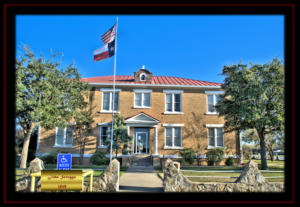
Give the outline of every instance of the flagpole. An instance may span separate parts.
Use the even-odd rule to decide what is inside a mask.
[[[113,140],[113,136],[114,128],[113,130],[114,122],[114,107],[115,103],[114,105],[115,97],[115,82],[116,68],[116,64],[117,48],[117,38],[118,22],[118,18],[117,16],[116,23],[116,28],[115,45],[115,52],[114,57],[115,55],[114,64],[114,68],[113,85],[113,89],[112,106],[112,120],[111,135],[110,152],[110,163],[112,160],[112,152]]]

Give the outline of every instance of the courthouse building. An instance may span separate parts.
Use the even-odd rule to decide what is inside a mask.
[[[229,133],[224,133],[224,117],[219,116],[214,106],[215,106],[222,91],[221,84],[212,82],[189,79],[179,77],[161,76],[155,76],[148,70],[143,67],[132,75],[117,75],[115,85],[115,101],[114,105],[115,113],[118,113],[124,117],[128,134],[133,137],[129,155],[119,155],[127,158],[136,154],[144,154],[156,159],[163,157],[178,158],[180,149],[192,148],[196,152],[198,157],[204,157],[207,150],[217,147],[224,147],[226,156],[235,156],[239,151],[239,144],[235,132]],[[82,78],[82,81],[87,82],[89,86],[89,103],[93,110],[93,114],[95,114],[91,132],[84,156],[84,163],[88,164],[90,158],[97,149],[105,149],[104,141],[110,135],[110,131],[112,116],[113,76],[101,76],[103,77]],[[73,132],[71,125],[63,129],[57,127],[52,130],[47,130],[39,127],[39,132],[37,150],[37,156],[46,155],[53,151],[59,150],[60,152],[71,153],[74,161],[80,156],[78,147],[73,139]]]

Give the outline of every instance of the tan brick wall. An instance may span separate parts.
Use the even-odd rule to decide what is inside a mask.
[[[121,89],[119,97],[119,113],[126,118],[136,115],[141,112],[147,113],[161,122],[158,126],[158,154],[178,154],[179,150],[164,149],[165,129],[162,125],[166,123],[171,124],[184,124],[182,131],[182,143],[184,148],[192,148],[199,154],[205,154],[208,142],[206,124],[224,124],[224,118],[216,115],[207,115],[206,95],[202,89],[173,89],[176,90],[185,90],[182,94],[182,110],[183,114],[170,115],[164,114],[165,108],[165,93],[163,93],[164,88],[146,88],[148,89],[152,89],[151,98],[151,108],[147,109],[138,109],[133,107],[134,103],[134,93],[132,88],[129,88],[116,86],[117,89]],[[102,99],[102,92],[99,90],[106,87],[97,87],[94,91],[90,91],[89,102],[93,110],[94,118],[93,128],[89,144],[85,153],[89,154],[93,153],[98,145],[99,140],[99,128],[98,123],[103,123],[110,122],[112,117],[112,113],[101,113]],[[48,152],[58,148],[53,148],[55,135],[55,129],[51,131],[41,131],[39,152]],[[226,148],[228,154],[236,154],[236,146],[235,133],[224,134],[224,141]],[[154,152],[153,144],[154,140],[154,128],[150,128],[150,154]],[[67,152],[79,153],[78,146],[74,145],[73,149],[59,149]],[[133,126],[130,128],[130,135],[132,136],[134,132]]]

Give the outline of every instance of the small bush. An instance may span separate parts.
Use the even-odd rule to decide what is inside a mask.
[[[45,164],[57,164],[57,158],[58,152],[56,151],[57,152],[52,152],[48,155],[40,157],[40,159],[44,161]]]
[[[207,163],[208,166],[214,166],[214,161],[208,160]]]
[[[185,161],[181,158],[180,158],[173,160],[180,163],[180,165],[183,165],[183,161]]]
[[[94,165],[105,165],[109,163],[109,159],[105,157],[105,152],[99,151],[98,151],[94,153],[90,159],[90,162]]]
[[[245,159],[250,160],[252,156],[253,153],[252,152],[251,148],[249,146],[245,145],[243,145],[242,148],[243,155]]]
[[[226,165],[229,166],[233,166],[234,162],[234,158],[232,157],[228,157],[225,162]]]
[[[127,144],[124,144],[122,149],[122,153],[123,155],[127,155],[129,153],[130,149],[129,149]]]
[[[212,165],[216,164],[218,165],[224,158],[224,149],[222,148],[214,148],[210,150],[206,153],[207,157],[207,161],[208,165]]]
[[[185,162],[190,163],[188,164],[192,164],[196,158],[195,153],[196,152],[192,149],[182,149],[184,150],[180,150],[180,154]]]

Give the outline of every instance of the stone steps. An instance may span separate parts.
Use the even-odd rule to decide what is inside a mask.
[[[145,155],[141,154],[143,155],[134,155],[131,157],[130,166],[151,166],[152,164],[151,156],[149,155]]]

